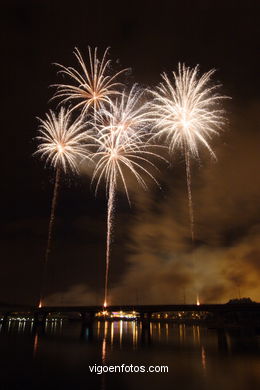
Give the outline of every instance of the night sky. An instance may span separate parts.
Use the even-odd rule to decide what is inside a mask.
[[[201,72],[216,68],[215,81],[222,84],[221,93],[233,98],[224,102],[227,122],[223,132],[212,142],[219,161],[212,161],[206,151],[201,149],[201,159],[192,165],[196,241],[193,248],[190,241],[184,163],[182,157],[176,153],[169,166],[160,163],[160,173],[156,177],[161,184],[162,191],[151,184],[148,193],[131,184],[132,205],[130,209],[123,193],[118,193],[111,267],[111,301],[117,303],[176,303],[185,301],[194,302],[198,290],[202,302],[223,302],[241,295],[260,301],[259,277],[260,273],[260,190],[259,67],[259,1],[208,1],[204,0],[160,2],[142,1],[121,2],[120,7],[114,1],[20,1],[4,0],[1,4],[1,89],[3,93],[1,123],[1,249],[0,302],[25,303],[36,303],[38,299],[41,269],[44,256],[53,185],[53,169],[44,169],[44,163],[32,156],[37,144],[35,139],[38,125],[37,117],[43,117],[49,108],[55,108],[55,102],[48,103],[54,91],[48,86],[61,80],[53,63],[57,62],[67,66],[76,66],[73,50],[76,45],[87,57],[87,46],[98,47],[101,55],[108,45],[115,69],[131,67],[126,84],[138,83],[143,87],[154,87],[160,80],[160,73],[176,70],[179,61],[193,67],[199,64]],[[62,178],[47,286],[50,303],[68,304],[102,303],[105,259],[106,201],[104,190],[95,197],[87,174],[83,168],[80,176],[67,176]]]

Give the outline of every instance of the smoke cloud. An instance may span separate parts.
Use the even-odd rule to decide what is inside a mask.
[[[259,280],[260,274],[260,226],[259,222],[260,208],[260,177],[258,173],[260,134],[254,126],[258,115],[259,103],[254,103],[232,119],[230,127],[215,142],[215,148],[218,158],[217,162],[212,161],[202,150],[201,161],[194,161],[192,169],[192,183],[195,214],[195,244],[193,245],[190,238],[184,166],[181,156],[174,156],[170,168],[162,167],[159,179],[163,184],[163,191],[153,188],[150,192],[136,191],[132,194],[133,211],[128,219],[128,238],[119,252],[116,227],[115,240],[112,256],[113,271],[116,276],[111,275],[110,284],[110,301],[114,303],[150,303],[195,302],[198,293],[202,302],[225,302],[232,298],[242,296],[250,297],[256,301],[260,300]],[[82,304],[88,299],[88,293],[81,289]],[[117,264],[123,260],[124,268],[117,272]],[[75,285],[71,291],[76,291],[80,287]],[[122,224],[122,218],[118,218],[118,225]]]

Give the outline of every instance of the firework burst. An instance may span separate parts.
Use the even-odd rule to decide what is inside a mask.
[[[146,128],[149,121],[147,107],[141,103],[143,94],[134,86],[128,95],[122,93],[121,97],[108,109],[102,109],[98,115],[95,122],[96,134],[91,137],[97,146],[97,150],[93,154],[93,158],[95,165],[92,181],[96,181],[96,192],[102,180],[105,180],[108,200],[107,209],[107,229],[105,287],[104,306],[107,306],[108,288],[108,281],[113,220],[115,209],[115,200],[116,190],[119,184],[122,184],[130,204],[130,200],[128,186],[127,172],[133,175],[138,183],[146,189],[147,187],[144,176],[149,177],[158,184],[148,167],[156,168],[150,158],[157,157],[164,159],[156,153],[150,150],[151,146],[148,142],[149,138],[149,134]]]
[[[36,137],[40,142],[35,153],[36,155],[40,155],[45,161],[56,169],[60,169],[66,172],[69,170],[77,172],[78,168],[78,160],[86,157],[86,132],[83,130],[85,126],[81,116],[72,123],[70,113],[63,106],[57,115],[52,111],[46,114],[46,119],[43,120],[39,118],[40,124],[39,130],[39,135]]]
[[[173,82],[165,73],[161,75],[163,79],[155,91],[151,91],[154,98],[151,107],[155,123],[156,137],[165,136],[171,153],[180,148],[185,158],[187,186],[189,207],[191,233],[192,241],[194,240],[194,217],[191,186],[191,158],[199,158],[199,146],[202,145],[207,149],[212,157],[216,156],[209,142],[212,136],[218,134],[224,122],[223,110],[219,109],[219,103],[225,96],[221,96],[216,92],[220,85],[210,85],[211,77],[215,71],[211,70],[200,77],[198,73],[198,66],[192,69],[183,65],[179,64],[178,73],[173,72]]]
[[[72,67],[66,67],[59,64],[55,64],[62,69],[58,72],[68,77],[72,80],[73,84],[57,84],[53,85],[58,88],[53,98],[61,98],[61,102],[65,103],[69,101],[76,102],[72,110],[81,109],[84,115],[88,112],[90,108],[93,108],[94,113],[105,103],[111,104],[111,97],[121,94],[118,89],[122,84],[116,81],[120,75],[129,69],[124,69],[112,75],[108,74],[111,62],[111,60],[107,59],[108,53],[108,47],[105,51],[101,61],[97,58],[97,48],[95,48],[93,54],[90,47],[88,47],[89,61],[88,67],[79,51],[76,47],[74,54],[79,64],[80,70],[78,70]]]
[[[43,302],[43,286],[47,270],[47,265],[50,252],[53,228],[55,217],[55,213],[57,202],[60,180],[62,171],[66,173],[69,170],[77,173],[78,160],[88,157],[85,141],[86,141],[86,134],[83,130],[84,124],[81,117],[71,123],[71,117],[68,111],[63,106],[57,116],[52,110],[46,115],[46,119],[40,119],[40,126],[38,130],[39,134],[36,139],[40,142],[34,155],[38,155],[55,169],[55,182],[51,208],[51,212],[48,231],[48,236],[45,257],[43,267],[43,278],[40,305],[41,306]]]

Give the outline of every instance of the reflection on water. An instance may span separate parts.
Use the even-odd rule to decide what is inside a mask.
[[[38,334],[39,333],[35,332],[34,340],[33,351],[33,356],[35,357],[37,352],[38,346]]]
[[[202,366],[205,371],[206,369],[206,353],[203,345],[201,348],[201,356]]]
[[[259,337],[254,331],[239,331],[211,330],[201,326],[158,322],[151,323],[145,326],[135,321],[96,321],[92,328],[83,326],[78,322],[49,319],[44,325],[36,327],[31,320],[9,320],[5,325],[0,324],[1,381],[3,389],[50,389],[54,388],[97,389],[107,390],[124,387],[127,389],[148,387],[151,389],[173,387],[193,390],[197,389],[228,390],[260,389],[260,372]],[[90,372],[89,365],[139,365],[152,366],[166,365],[170,368],[168,373],[146,374],[117,374],[107,373],[100,375]]]

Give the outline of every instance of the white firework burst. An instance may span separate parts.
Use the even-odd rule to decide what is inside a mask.
[[[154,124],[155,137],[165,136],[171,154],[177,149],[181,149],[185,157],[187,183],[191,231],[192,241],[194,238],[194,220],[191,189],[191,180],[190,157],[199,158],[199,145],[203,145],[209,152],[212,157],[216,156],[209,142],[213,135],[218,134],[224,123],[224,112],[219,106],[220,101],[226,97],[218,94],[219,84],[211,84],[211,77],[215,71],[211,70],[200,77],[198,73],[198,66],[192,69],[183,64],[179,64],[178,73],[172,72],[173,76],[171,80],[166,73],[162,73],[162,81],[155,90],[151,92],[154,98],[150,106]]]
[[[85,125],[81,116],[72,123],[70,112],[63,107],[62,106],[58,114],[57,114],[51,110],[46,115],[46,119],[40,119],[39,135],[36,137],[40,142],[35,153],[37,155],[46,160],[46,164],[50,164],[55,168],[61,168],[65,172],[69,169],[76,172],[78,171],[78,161],[88,156],[86,146],[86,133],[84,130]]]
[[[84,60],[78,48],[75,48],[74,54],[79,64],[79,70],[72,67],[67,67],[59,64],[55,64],[62,69],[58,72],[68,77],[73,82],[70,84],[64,84],[62,83],[53,85],[58,88],[53,98],[60,98],[62,103],[71,102],[73,103],[73,107],[71,110],[81,109],[83,114],[88,113],[91,107],[95,113],[102,105],[111,103],[111,98],[116,95],[120,94],[119,88],[123,85],[117,81],[118,77],[129,69],[124,69],[114,74],[110,74],[109,71],[111,60],[107,59],[109,47],[105,51],[101,61],[97,58],[97,48],[92,52],[90,47],[88,45],[88,50],[89,60],[88,65]]]

